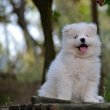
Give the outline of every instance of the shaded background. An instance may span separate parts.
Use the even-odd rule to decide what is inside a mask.
[[[51,62],[59,51],[61,47],[61,30],[64,25],[69,24],[76,22],[95,22],[98,27],[98,33],[102,42],[102,56],[101,56],[103,68],[102,69],[102,76],[101,80],[100,93],[104,95],[106,101],[110,101],[110,3],[108,2],[102,7],[98,6],[95,0],[53,0],[55,1],[49,0],[0,0],[0,105],[7,105],[21,103],[30,103],[30,100],[33,95],[37,95],[37,91],[41,85],[45,80],[45,75],[48,68]]]

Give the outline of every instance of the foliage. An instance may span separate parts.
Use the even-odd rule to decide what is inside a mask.
[[[104,3],[105,4],[110,4],[110,0],[105,0]]]
[[[106,76],[105,81],[105,98],[107,102],[110,102],[110,80],[109,82],[110,78],[110,73]]]
[[[10,97],[3,94],[1,94],[0,97],[0,105],[6,105],[4,106],[11,105],[11,101]]]
[[[16,73],[20,73],[18,74],[17,75],[17,79],[20,81],[24,82],[24,81],[28,82],[41,81],[43,68],[43,57],[42,56],[38,56],[36,59],[35,56],[33,56],[32,52],[26,52],[28,53],[24,53],[23,55],[20,55],[20,58],[16,65]]]
[[[91,11],[89,7],[90,7],[89,3],[91,3],[87,0],[88,1],[79,0],[81,1],[69,0],[68,2],[65,0],[56,0],[55,3],[56,6],[55,11],[56,12],[58,13],[57,20],[58,18],[56,25],[54,25],[54,29],[55,33],[58,33],[58,36],[62,37],[61,36],[61,30],[64,25],[76,22],[85,21],[87,22],[91,20],[90,15],[90,11]]]
[[[108,6],[107,11],[107,13],[110,17],[110,0],[105,0],[104,3],[105,4],[109,5]]]

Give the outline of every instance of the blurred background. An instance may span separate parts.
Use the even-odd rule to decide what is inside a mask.
[[[48,68],[51,62],[59,51],[61,47],[61,30],[64,25],[73,23],[78,22],[95,22],[98,27],[98,33],[102,42],[102,57],[101,55],[102,63],[102,75],[103,77],[101,81],[102,86],[103,90],[102,89],[106,101],[110,101],[110,4],[109,2],[105,5],[101,7],[96,3],[96,0],[52,0],[0,0],[0,105],[5,105],[25,103],[30,103],[31,98],[33,95],[37,95],[37,91],[41,85],[45,80],[45,75]]]

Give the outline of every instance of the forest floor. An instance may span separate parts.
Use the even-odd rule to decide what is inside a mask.
[[[20,104],[26,104],[31,103],[31,97],[35,95],[37,95],[37,89],[39,88],[40,84],[40,83],[36,81],[37,82],[20,82],[15,79],[11,78],[5,78],[7,79],[0,78],[0,105],[5,105]]]

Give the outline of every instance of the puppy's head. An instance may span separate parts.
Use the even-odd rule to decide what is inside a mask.
[[[76,23],[74,24],[68,25],[63,28],[62,32],[63,34],[63,38],[62,47],[64,50],[65,51],[70,51],[74,53],[74,55],[81,57],[95,56],[99,56],[100,54],[100,50],[101,52],[100,48],[101,44],[99,38],[97,34],[97,28],[95,24],[91,23]]]

